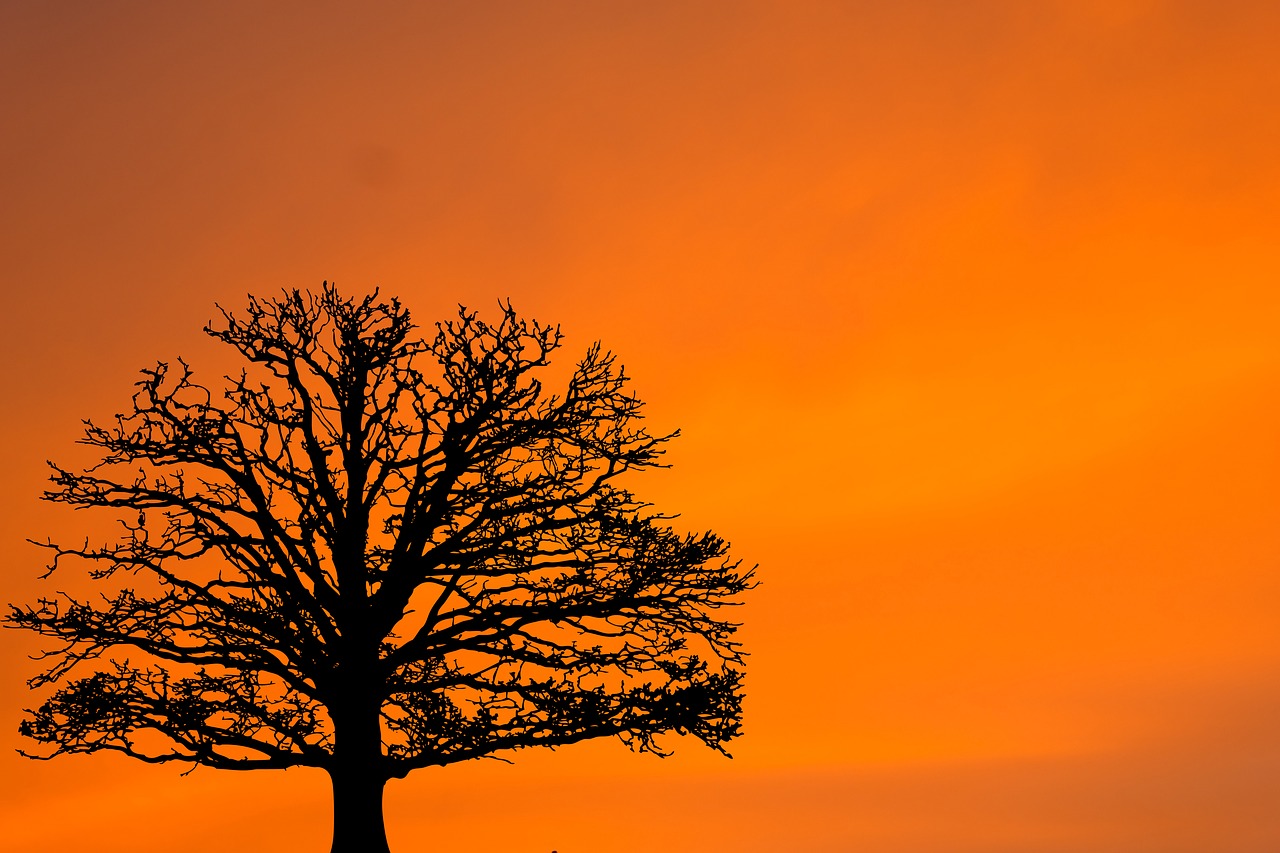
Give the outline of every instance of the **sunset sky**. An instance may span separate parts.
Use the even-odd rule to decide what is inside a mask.
[[[37,580],[45,556],[23,539],[109,535],[112,520],[39,502],[48,458],[83,465],[79,423],[126,407],[139,368],[182,355],[210,382],[234,363],[199,331],[221,305],[323,282],[399,296],[426,327],[462,303],[492,314],[508,296],[522,314],[562,324],[568,361],[599,339],[624,361],[655,429],[682,429],[664,469],[630,483],[688,530],[721,533],[763,581],[739,613],[749,658],[745,726],[731,761],[689,742],[663,761],[606,741],[417,773],[387,786],[388,835],[396,853],[702,853],[953,853],[1272,853],[1280,848],[1280,11],[1280,3],[1103,0],[956,2],[136,3],[11,1],[0,4],[0,400],[2,601],[29,602],[64,582]],[[320,771],[233,773],[150,766],[105,755],[32,763],[14,754],[37,639],[0,633],[0,852],[326,851],[331,792]]]

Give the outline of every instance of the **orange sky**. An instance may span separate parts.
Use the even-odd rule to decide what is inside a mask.
[[[895,2],[890,3],[186,4],[13,2],[0,5],[0,249],[7,307],[0,315],[3,600],[33,599],[42,556],[22,538],[107,530],[105,521],[37,503],[46,457],[75,462],[78,419],[111,415],[126,402],[137,367],[181,354],[211,375],[228,363],[199,333],[215,303],[333,280],[351,291],[379,284],[428,324],[459,302],[484,309],[509,296],[523,313],[563,324],[572,354],[599,337],[622,356],[657,428],[683,428],[666,470],[635,480],[634,488],[689,526],[724,534],[764,581],[741,612],[750,659],[745,733],[730,762],[688,743],[663,762],[606,742],[417,774],[388,786],[388,830],[396,853],[419,851],[936,851],[1275,851],[1280,843],[1280,424],[1280,58],[1280,7],[1268,2]],[[33,642],[7,633],[0,651],[0,851],[320,850],[327,848],[328,782],[308,772],[190,775],[101,756],[34,764],[12,755]]]

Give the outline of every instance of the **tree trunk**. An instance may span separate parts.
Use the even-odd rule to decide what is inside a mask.
[[[330,772],[333,791],[334,826],[331,853],[390,853],[385,831],[382,806],[385,779],[375,768],[355,766],[334,767]]]
[[[383,818],[383,793],[387,778],[382,751],[379,705],[372,698],[378,693],[367,683],[358,679],[348,685],[344,701],[336,702],[332,710],[335,733],[333,763],[329,769],[333,789],[334,831],[331,853],[389,853]],[[352,671],[362,675],[372,668],[351,667]]]

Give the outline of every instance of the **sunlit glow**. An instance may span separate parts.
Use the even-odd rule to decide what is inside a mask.
[[[111,535],[113,521],[38,503],[47,457],[80,465],[79,420],[122,410],[140,368],[181,355],[208,381],[238,365],[198,331],[216,310],[283,287],[384,288],[428,325],[463,304],[495,314],[499,298],[566,331],[565,362],[598,339],[621,356],[657,432],[681,428],[665,469],[629,484],[691,531],[716,530],[762,579],[739,614],[749,658],[745,731],[730,760],[685,743],[665,762],[605,742],[416,774],[388,788],[387,821],[394,850],[690,851],[1279,850],[1280,685],[1280,175],[1276,4],[1171,2],[901,3],[878,4],[407,4],[400,6],[10,4],[0,12],[0,77],[6,84],[0,248],[7,285],[2,327],[5,601],[23,601],[80,583],[70,573],[39,582],[42,554],[22,540]],[[323,850],[328,840],[329,786],[306,770],[243,775],[134,765],[108,757],[28,763],[14,755],[34,639],[8,634],[3,665],[3,851]]]

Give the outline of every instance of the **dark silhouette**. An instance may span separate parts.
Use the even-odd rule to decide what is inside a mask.
[[[48,501],[123,511],[123,534],[113,543],[70,547],[50,542],[51,573],[69,558],[83,559],[105,595],[83,600],[62,594],[11,611],[6,622],[58,641],[31,687],[58,686],[21,724],[21,733],[46,747],[32,757],[113,750],[150,762],[174,761],[225,769],[321,767],[334,788],[334,853],[387,851],[381,802],[385,783],[415,770],[520,749],[615,735],[636,750],[665,754],[654,737],[667,732],[691,735],[720,752],[740,729],[742,657],[732,623],[715,616],[754,583],[716,535],[680,536],[615,481],[626,471],[658,466],[664,441],[639,426],[640,408],[612,354],[592,345],[558,395],[547,395],[537,376],[561,341],[560,329],[518,318],[507,304],[496,326],[463,309],[424,341],[397,300],[345,299],[327,282],[321,292],[251,300],[242,317],[225,311],[205,332],[237,349],[249,366],[216,393],[197,383],[186,362],[144,370],[130,411],[103,427],[87,421],[84,443],[101,450],[102,463],[79,474],[54,465]]]

